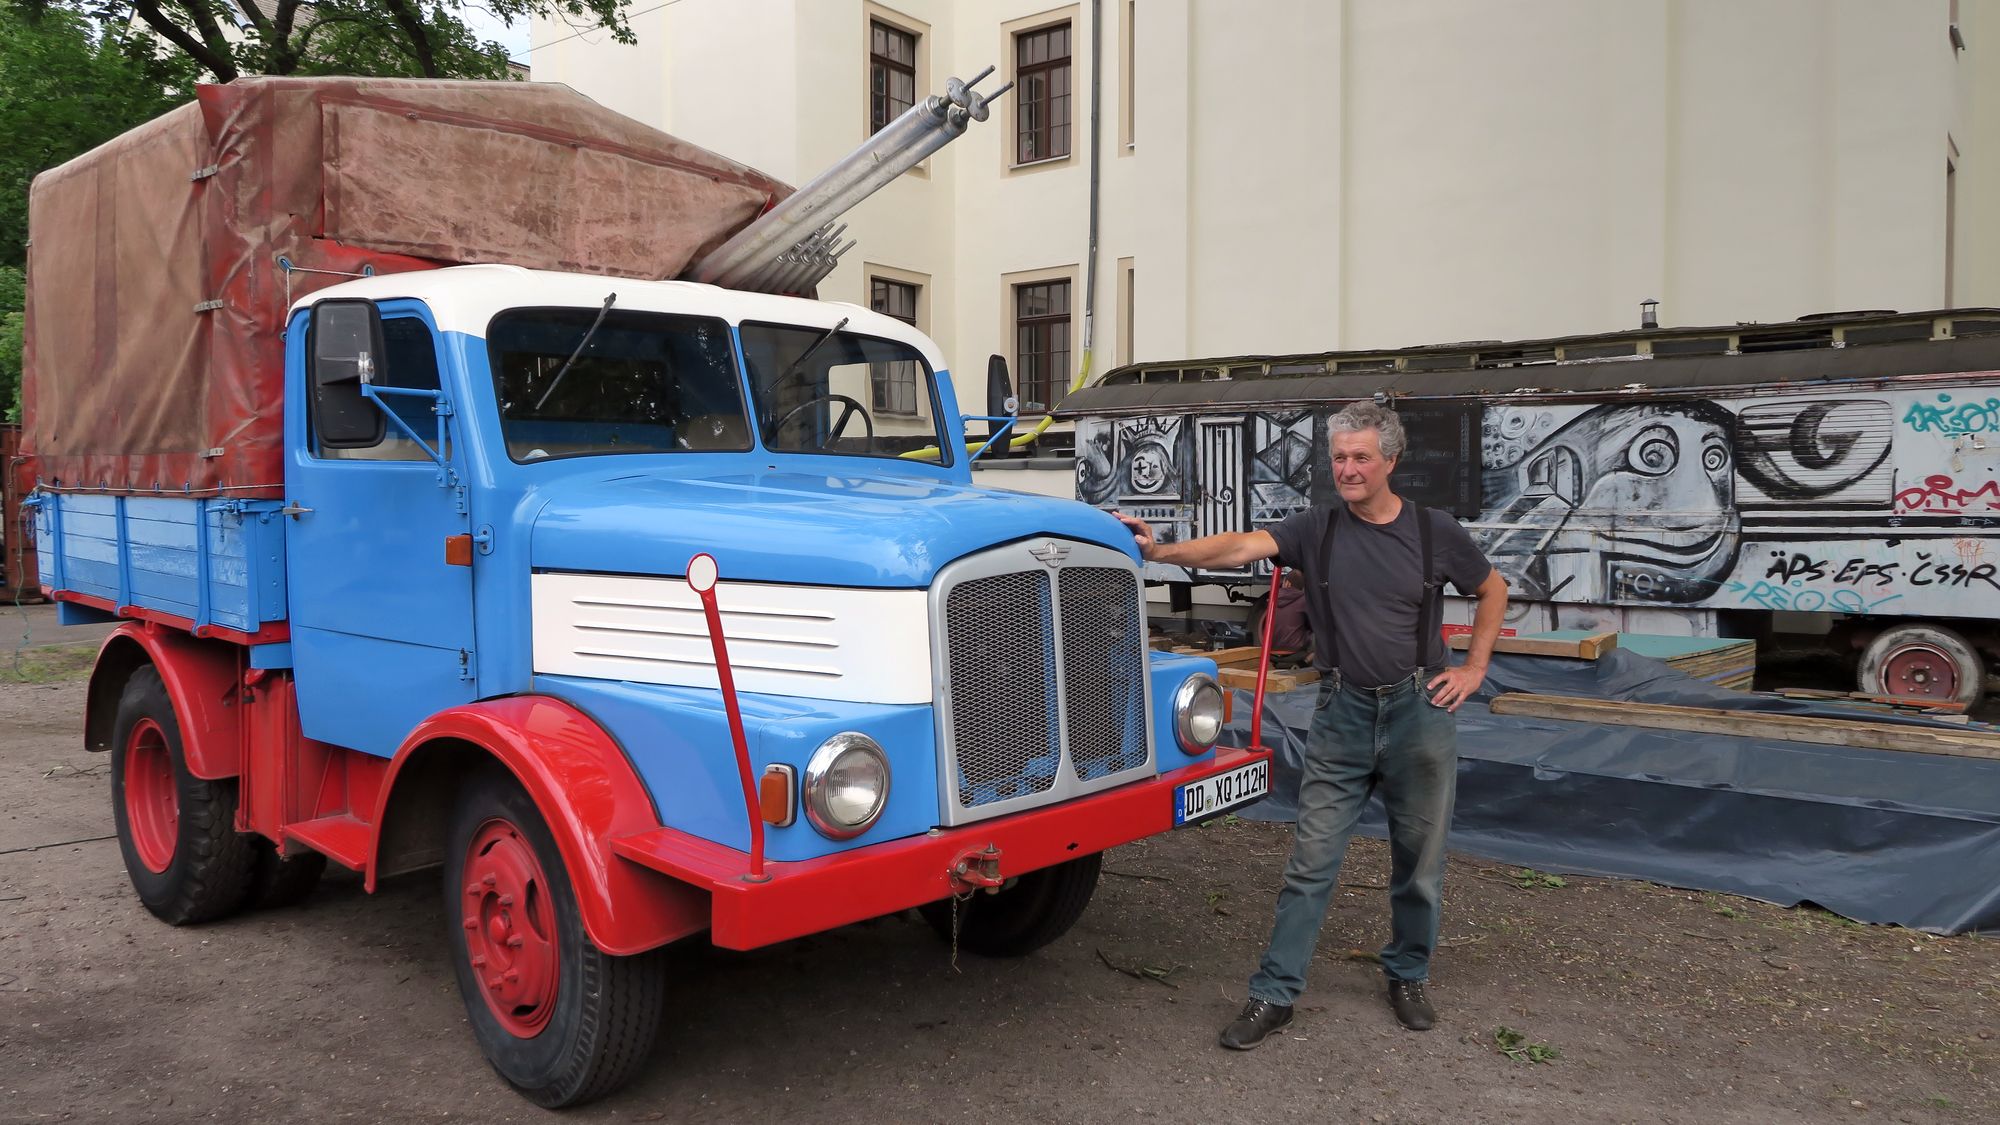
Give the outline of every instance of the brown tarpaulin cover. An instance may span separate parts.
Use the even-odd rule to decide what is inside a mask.
[[[491,262],[642,278],[673,278],[791,189],[756,171],[623,117],[558,84],[344,79],[254,78],[200,88],[196,101],[37,177],[31,189],[23,444],[45,485],[121,492],[276,497],[282,493],[282,330],[289,301],[368,267],[383,274],[455,263]]]

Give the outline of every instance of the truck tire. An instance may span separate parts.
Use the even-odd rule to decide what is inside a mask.
[[[209,921],[234,912],[246,898],[255,859],[250,840],[234,831],[237,791],[235,780],[209,781],[195,777],[186,766],[179,722],[157,669],[148,664],[135,670],[123,689],[114,720],[112,750],[112,791],[116,832],[127,871],[142,903],[158,918],[174,926]]]
[[[1863,692],[1971,704],[1977,703],[1984,693],[1986,677],[1985,663],[1979,651],[1957,632],[1940,626],[1927,624],[1903,624],[1883,631],[1866,648],[1859,664],[1859,690]]]
[[[276,909],[295,905],[304,900],[317,885],[328,863],[324,854],[306,850],[290,856],[281,855],[274,843],[261,837],[254,840],[255,861],[244,905],[246,909]]]
[[[608,1094],[628,1081],[646,1062],[656,1040],[664,1000],[665,966],[658,951],[627,957],[610,956],[595,947],[584,932],[574,889],[553,839],[531,797],[509,776],[489,771],[468,778],[450,818],[444,868],[444,892],[448,942],[461,993],[476,1040],[492,1068],[527,1099],[549,1109],[574,1106]]]
[[[1013,957],[1029,954],[1055,941],[1069,931],[1084,913],[1100,878],[1101,854],[1093,854],[1024,875],[995,894],[977,893],[957,904],[957,946],[986,957]],[[919,911],[940,937],[950,942],[953,936],[953,902],[949,899],[923,905]]]

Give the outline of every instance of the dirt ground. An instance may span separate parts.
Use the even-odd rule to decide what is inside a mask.
[[[1261,948],[1289,835],[1284,827],[1236,822],[1186,830],[1112,852],[1096,902],[1068,938],[1025,960],[958,962],[915,916],[892,917],[750,954],[678,947],[665,1030],[651,1074],[615,1097],[567,1115],[579,1123],[708,1120],[929,1121],[1972,1122],[2000,1118],[2000,940],[1858,926],[1827,914],[1633,882],[1540,878],[1464,855],[1453,858],[1434,993],[1443,1017],[1437,1031],[1413,1035],[1393,1023],[1368,955],[1386,936],[1386,848],[1357,840],[1295,1025],[1250,1054],[1215,1047]],[[181,930],[158,923],[136,903],[112,840],[107,759],[78,749],[82,680],[45,658],[38,683],[0,682],[0,1122],[549,1121],[490,1073],[472,1042],[444,955],[437,881],[419,876],[365,896],[352,876],[330,878],[304,905]]]

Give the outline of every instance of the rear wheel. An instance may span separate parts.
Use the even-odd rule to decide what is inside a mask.
[[[450,821],[444,880],[448,938],[463,1000],[478,1044],[494,1069],[527,1098],[549,1109],[576,1105],[610,1093],[632,1077],[649,1056],[659,1027],[665,982],[664,965],[658,952],[616,958],[598,950],[583,931],[576,896],[551,834],[529,795],[507,776],[487,772],[468,779]]]
[[[237,910],[249,889],[254,859],[250,840],[233,830],[238,793],[234,780],[209,781],[195,777],[186,767],[179,722],[158,671],[150,665],[135,670],[120,697],[114,725],[112,761],[114,820],[122,856],[140,901],[161,920],[177,925],[213,920]]]
[[[1985,692],[1985,666],[1980,653],[1964,637],[1951,629],[1925,624],[1906,624],[1887,629],[1868,645],[1859,664],[1859,687],[1865,693],[1970,704],[1976,703]]]
[[[956,903],[956,945],[972,952],[991,957],[1012,957],[1032,953],[1065,935],[1081,917],[1097,887],[1101,868],[1101,855],[1095,854],[1023,875],[994,894],[978,893]],[[954,902],[949,899],[924,905],[920,911],[928,923],[947,941],[953,938]]]

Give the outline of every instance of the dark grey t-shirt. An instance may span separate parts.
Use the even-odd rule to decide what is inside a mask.
[[[1419,670],[1416,641],[1424,580],[1420,577],[1421,551],[1415,504],[1405,500],[1396,519],[1382,526],[1354,517],[1345,507],[1317,507],[1296,513],[1269,529],[1279,547],[1278,563],[1302,570],[1306,583],[1307,611],[1315,639],[1315,665],[1324,673],[1338,666],[1345,681],[1372,688],[1399,682]],[[1445,511],[1423,509],[1432,526],[1432,581],[1447,582],[1463,594],[1472,594],[1494,569],[1461,525]],[[1436,632],[1428,631],[1421,667],[1432,668],[1444,664],[1443,643]],[[1317,558],[1330,517],[1342,520],[1333,537],[1330,561]]]

